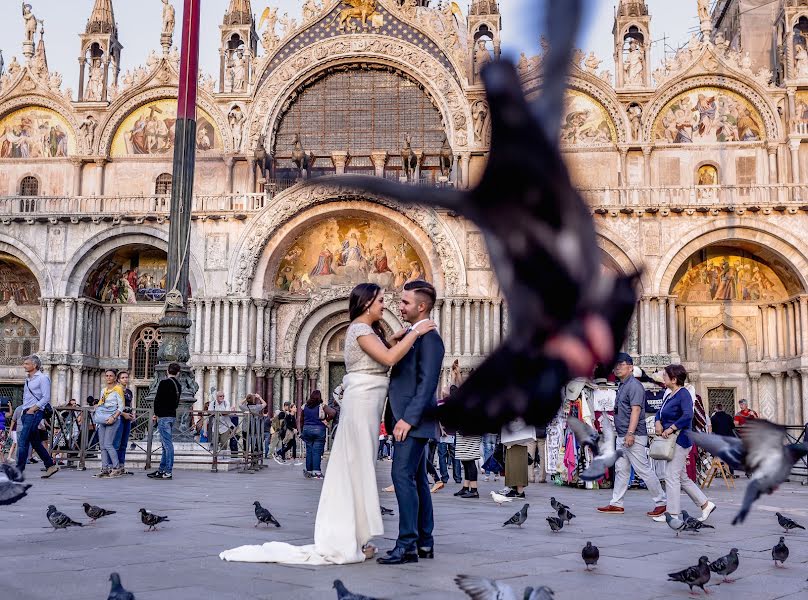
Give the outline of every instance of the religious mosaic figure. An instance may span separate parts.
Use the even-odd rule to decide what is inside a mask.
[[[627,53],[624,66],[625,80],[625,85],[642,85],[644,82],[644,56],[642,47],[638,40],[631,39]]]

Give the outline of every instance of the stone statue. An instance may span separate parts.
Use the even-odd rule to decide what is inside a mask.
[[[749,50],[744,55],[742,59],[740,64],[742,69],[751,71],[752,61]]]
[[[725,55],[729,47],[730,43],[725,38],[724,34],[720,31],[715,34],[714,40],[714,44],[718,51],[721,56]]]
[[[800,78],[804,78],[808,77],[808,52],[803,44],[797,44],[794,48],[794,53],[795,55],[794,62],[796,77]]]
[[[102,68],[100,59],[93,59],[91,63],[89,74],[86,98],[85,99],[89,101],[101,101],[103,97],[103,79]]]
[[[485,41],[481,39],[477,41],[477,46],[475,50],[474,60],[475,64],[475,74],[479,76],[484,66],[492,61],[493,59],[490,52],[486,46]]]
[[[401,151],[402,163],[404,170],[405,176],[408,181],[412,181],[414,176],[418,161],[417,156],[411,148],[411,137],[409,134],[405,134],[405,145]]]
[[[701,22],[710,22],[711,20],[709,12],[709,0],[697,0],[697,10],[700,23]]]
[[[150,72],[154,70],[160,62],[160,60],[157,55],[155,51],[152,49],[149,54],[146,61],[146,66],[148,71]]]
[[[587,72],[594,75],[602,62],[602,60],[598,60],[593,51],[591,51],[585,61],[584,64],[586,71]]]
[[[315,158],[313,153],[306,154],[300,138],[300,134],[295,134],[294,143],[294,147],[292,153],[292,161],[297,167],[299,179],[311,179],[311,170]]]
[[[472,107],[472,114],[474,125],[474,137],[477,142],[482,142],[484,137],[485,127],[488,115],[488,107],[484,100],[477,100]]]
[[[642,108],[637,104],[633,104],[628,107],[628,115],[631,128],[632,139],[635,141],[640,141],[641,133],[641,126]]]
[[[521,52],[517,67],[519,74],[523,76],[527,74],[530,68],[530,62],[526,56],[525,52]]]
[[[241,51],[234,54],[233,58],[232,77],[232,91],[237,92],[244,92],[246,85],[247,63],[244,51]]]
[[[32,11],[32,5],[24,3],[22,5],[22,14],[25,24],[25,41],[33,44],[35,36],[38,22]]]
[[[234,148],[237,152],[241,146],[243,131],[243,124],[246,118],[239,105],[234,105],[228,114],[228,120],[233,134],[234,142]]]
[[[280,25],[281,29],[280,37],[284,38],[290,34],[295,30],[297,26],[297,21],[293,18],[289,17],[288,12],[285,12],[283,15],[278,21]]]
[[[92,154],[96,131],[98,124],[97,120],[91,115],[87,115],[84,121],[79,128],[83,135],[88,151]]]
[[[267,153],[265,145],[266,139],[263,134],[258,136],[258,139],[254,151],[254,157],[261,173],[261,178],[265,183],[272,174],[272,157]]]
[[[629,45],[624,66],[624,85],[643,85],[644,81],[644,57],[641,45],[637,39],[631,39]]]
[[[305,0],[302,7],[303,21],[306,22],[313,20],[322,10],[322,5],[315,0]]]
[[[167,36],[173,36],[175,25],[175,9],[168,0],[162,0],[163,4],[162,15],[162,35]]]
[[[439,156],[441,176],[449,178],[454,162],[454,155],[451,147],[448,142],[448,138],[444,135],[442,145]]]

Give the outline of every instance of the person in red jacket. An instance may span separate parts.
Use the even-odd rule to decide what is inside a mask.
[[[742,427],[748,420],[757,419],[759,418],[758,414],[748,407],[748,403],[746,399],[740,399],[739,404],[740,408],[739,412],[734,415],[734,422],[736,427]]]

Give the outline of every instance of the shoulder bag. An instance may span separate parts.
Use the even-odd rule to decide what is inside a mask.
[[[675,454],[677,439],[682,430],[679,430],[664,438],[660,435],[656,435],[649,447],[649,457],[655,460],[671,461]],[[660,409],[660,413],[667,402],[675,394],[671,394],[665,401]]]

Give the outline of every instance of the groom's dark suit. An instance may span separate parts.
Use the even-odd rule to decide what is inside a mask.
[[[436,439],[438,435],[437,422],[424,416],[427,411],[436,407],[436,392],[445,351],[441,337],[435,330],[418,338],[409,353],[392,368],[388,395],[394,423],[401,419],[412,426],[404,442],[395,442],[392,470],[392,478],[399,507],[399,534],[396,548],[408,553],[415,552],[417,548],[431,548],[433,544],[432,532],[434,527],[431,497],[426,468],[425,451],[429,439]]]

